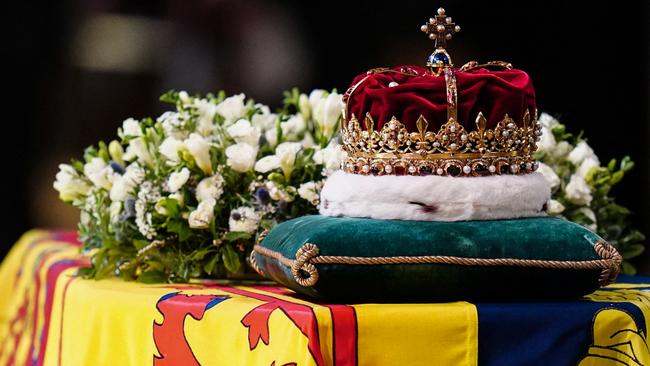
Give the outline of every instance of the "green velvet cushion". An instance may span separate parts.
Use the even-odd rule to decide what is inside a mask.
[[[403,221],[329,217],[316,215],[297,218],[277,225],[255,249],[252,256],[254,266],[265,276],[308,296],[331,301],[438,301],[455,300],[490,301],[571,298],[587,294],[614,277],[621,259],[613,248],[594,233],[579,225],[554,217],[486,221],[444,222]],[[506,258],[506,262],[494,262]]]

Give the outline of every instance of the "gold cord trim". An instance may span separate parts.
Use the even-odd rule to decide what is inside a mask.
[[[368,265],[413,264],[445,264],[467,266],[509,266],[531,268],[556,269],[577,269],[581,270],[594,269],[601,269],[601,274],[599,278],[599,285],[604,286],[614,281],[620,270],[622,258],[615,248],[608,243],[601,240],[594,245],[594,252],[603,259],[580,261],[541,260],[531,259],[499,258],[471,258],[451,256],[404,256],[382,257],[332,256],[319,256],[319,249],[315,244],[306,243],[297,251],[295,260],[287,258],[282,253],[257,245],[253,248],[253,252],[276,260],[283,265],[291,268],[291,273],[298,284],[305,287],[311,287],[317,283],[319,276],[315,264]]]

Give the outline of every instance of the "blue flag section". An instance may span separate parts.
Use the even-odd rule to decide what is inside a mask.
[[[617,284],[601,289],[577,302],[522,303],[476,304],[478,315],[478,351],[479,365],[578,365],[582,366],[595,365],[605,366],[642,365],[650,365],[650,355],[646,338],[650,313],[650,278],[636,277],[626,277],[620,279]]]

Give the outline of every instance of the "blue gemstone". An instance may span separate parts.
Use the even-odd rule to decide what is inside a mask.
[[[435,53],[429,57],[429,62],[434,65],[440,64],[447,65],[449,64],[449,58],[445,53],[441,52],[437,53]]]

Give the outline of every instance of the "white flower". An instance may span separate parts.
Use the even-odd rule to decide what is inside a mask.
[[[548,153],[552,155],[557,145],[555,138],[550,129],[545,127],[541,128],[542,133],[540,137],[540,141],[537,142],[538,150],[542,152]]]
[[[573,174],[570,179],[569,183],[565,189],[565,195],[568,200],[573,203],[579,205],[589,205],[593,198],[591,193],[591,189],[586,182],[583,177],[577,174]]]
[[[264,134],[264,136],[266,140],[271,147],[275,146],[277,143],[277,130],[274,128],[267,130]]]
[[[310,104],[309,97],[305,94],[300,94],[299,98],[298,107],[298,108],[300,112],[306,119],[310,119],[311,117],[311,109],[312,109]]]
[[[145,165],[152,166],[154,165],[153,157],[149,151],[146,143],[142,137],[138,137],[130,141],[129,146],[138,159],[138,161],[145,164]]]
[[[129,144],[126,148],[126,150],[122,157],[124,161],[129,162],[130,162],[136,159],[137,157],[130,145]]]
[[[273,182],[268,180],[265,184],[265,188],[267,189],[270,198],[275,201],[279,201],[292,202],[294,199],[294,195],[291,193],[295,193],[295,187],[290,186],[285,189],[283,189]]]
[[[277,146],[275,152],[275,156],[277,156],[279,160],[280,166],[285,176],[285,177],[289,177],[293,170],[296,158],[297,153],[302,149],[301,143],[295,142],[284,142]]]
[[[178,96],[178,97],[182,104],[186,104],[190,102],[191,100],[190,96],[189,95],[186,91],[182,90],[184,91],[179,91]]]
[[[600,167],[600,163],[598,160],[591,157],[589,157],[582,161],[582,162],[576,172],[576,174],[577,174],[586,179],[587,174],[591,171],[592,168],[596,168]]]
[[[215,127],[214,121],[214,117],[217,112],[217,106],[206,99],[196,99],[194,102],[194,106],[196,107],[198,114],[197,124],[196,128],[198,132],[202,135],[207,137],[214,131]]]
[[[236,123],[227,128],[228,134],[238,143],[246,143],[252,146],[258,146],[261,133],[259,129],[255,127],[253,127],[249,121],[245,119],[239,119]]]
[[[307,148],[311,148],[316,146],[313,136],[309,132],[305,132],[305,134],[303,138],[300,143],[301,143],[302,147],[306,149]]]
[[[580,212],[586,216],[590,221],[591,219],[591,224],[583,225],[584,226],[595,232],[597,229],[597,221],[594,211],[587,207],[582,207],[579,209],[579,213]]]
[[[167,137],[161,144],[159,147],[160,154],[170,161],[174,163],[178,163],[180,161],[180,157],[179,153],[184,147],[185,149],[185,145],[182,140],[178,140],[173,137]]]
[[[322,186],[322,182],[315,183],[317,182],[309,181],[311,182],[304,183],[300,185],[297,191],[299,196],[309,202],[314,206],[318,205],[320,198],[320,193]]]
[[[169,195],[168,198],[173,199],[177,201],[179,206],[184,206],[184,196],[182,193],[178,192],[177,192]]]
[[[541,114],[538,119],[538,123],[543,127],[549,129],[549,130],[559,124],[559,121],[547,113],[541,113]]]
[[[161,124],[166,136],[175,138],[181,140],[186,138],[188,133],[185,129],[186,127],[186,123],[189,119],[189,117],[186,113],[182,113],[167,111],[157,118],[157,122]]]
[[[558,215],[562,213],[565,209],[565,207],[563,204],[556,200],[550,199],[547,203],[547,212],[552,215]]]
[[[224,180],[221,174],[217,173],[215,175],[202,179],[197,186],[196,193],[197,200],[200,202],[211,199],[218,200],[224,192],[223,188]]]
[[[211,145],[210,142],[200,135],[196,133],[192,133],[189,138],[184,141],[186,147],[194,159],[197,165],[204,173],[209,174],[213,174],[212,165],[210,155],[210,149]]]
[[[270,112],[267,106],[261,105],[257,105],[255,106],[262,109],[262,113],[254,114],[251,118],[251,124],[257,128],[261,131],[267,131],[271,129],[275,129],[275,122],[277,118],[277,115]]]
[[[122,209],[122,202],[118,201],[114,201],[110,203],[109,211],[110,219],[111,223],[116,223],[119,221],[119,217]]]
[[[124,151],[122,146],[118,141],[114,140],[112,141],[111,141],[108,147],[109,152],[111,159],[120,164],[120,165],[124,165],[124,158],[123,160]]]
[[[275,155],[270,155],[262,158],[256,162],[254,167],[256,171],[262,173],[266,173],[272,170],[280,168],[280,159]]]
[[[297,138],[300,133],[304,131],[306,127],[306,123],[304,118],[302,114],[298,113],[299,114],[292,115],[287,121],[281,122],[280,127],[281,125],[282,135],[287,139],[293,139]]]
[[[343,150],[342,146],[333,141],[332,143],[325,148],[321,150],[317,150],[314,155],[313,159],[316,164],[323,164],[323,175],[328,176],[339,170],[343,161],[347,157],[347,153]]]
[[[537,170],[537,171],[541,173],[549,184],[552,190],[553,189],[554,189],[560,185],[560,179],[559,177],[551,167],[543,163],[539,162],[539,166]]]
[[[200,229],[204,229],[209,228],[210,224],[214,218],[214,208],[216,204],[216,199],[208,199],[203,201],[199,202],[197,208],[189,214],[188,223],[191,228]]]
[[[127,137],[138,137],[143,135],[142,130],[140,124],[140,122],[132,118],[130,118],[123,121],[122,130],[124,136]]]
[[[56,175],[56,179],[53,186],[59,193],[60,199],[66,202],[75,201],[84,197],[90,190],[92,186],[82,179],[74,168],[67,164],[59,164],[59,171]]]
[[[216,106],[215,111],[225,119],[225,125],[229,125],[236,120],[244,116],[245,112],[245,106],[244,102],[245,96],[242,92],[242,94],[235,95],[227,98]]]
[[[134,188],[144,180],[145,173],[143,168],[136,163],[133,163],[127,167],[123,176],[117,178],[113,184],[109,196],[112,201],[125,201],[129,195],[133,192]]]
[[[179,191],[188,180],[190,175],[189,168],[183,167],[180,171],[171,173],[168,179],[168,183],[169,191],[173,193]]]
[[[245,172],[250,170],[254,165],[256,160],[257,150],[256,148],[248,144],[244,143],[239,143],[229,146],[225,151],[227,158],[227,165],[231,167],[234,171],[241,172]]]
[[[572,149],[573,147],[571,144],[566,141],[562,141],[558,143],[557,144],[552,152],[551,150],[551,155],[556,159],[562,159],[566,157]]]
[[[240,207],[231,211],[229,221],[229,231],[240,232],[253,233],[257,230],[260,218],[260,216],[255,212],[253,208],[247,207]]]
[[[326,93],[326,91],[322,89],[315,89],[310,92],[308,99],[310,107],[312,111],[316,109],[317,106],[323,97]]]
[[[149,208],[157,203],[161,197],[160,192],[160,188],[156,186],[150,181],[146,181],[141,184],[135,203],[135,222],[140,233],[148,239],[151,240],[158,234],[153,224],[153,214]]]
[[[330,138],[334,133],[342,111],[344,104],[342,100],[342,95],[335,93],[331,93],[326,97],[320,99],[313,111],[313,118],[326,138]]]
[[[584,141],[580,141],[573,150],[569,153],[568,158],[574,165],[578,166],[586,159],[590,158],[598,161],[598,157],[595,154],[592,148]]]
[[[103,159],[99,157],[95,157],[89,162],[84,165],[84,175],[97,187],[105,189],[110,190],[112,186],[112,182],[116,179],[115,175],[116,175],[111,167],[105,163]]]

